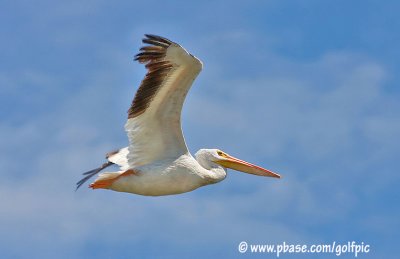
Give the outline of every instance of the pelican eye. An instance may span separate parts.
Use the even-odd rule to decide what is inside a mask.
[[[219,156],[225,157],[227,155],[221,151],[218,150],[217,153]]]

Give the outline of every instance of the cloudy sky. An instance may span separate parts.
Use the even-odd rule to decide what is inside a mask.
[[[227,257],[250,258],[258,255],[238,253],[237,246],[242,241],[257,244],[312,244],[362,242],[371,246],[370,253],[359,258],[398,258],[399,225],[400,83],[400,22],[398,1],[215,1],[197,3],[186,1],[5,1],[0,4],[0,163],[1,167],[0,196],[0,249],[2,258],[66,258]],[[83,172],[101,165],[105,152],[128,145],[123,128],[129,104],[145,72],[144,68],[132,60],[139,48],[144,33],[159,34],[178,42],[203,61],[204,67],[187,98],[182,116],[187,143],[192,153],[201,148],[219,148],[233,155],[278,172],[284,177],[280,180],[262,178],[230,171],[225,181],[182,195],[154,198],[86,188],[74,192],[75,185]],[[336,258],[330,253],[326,258]]]

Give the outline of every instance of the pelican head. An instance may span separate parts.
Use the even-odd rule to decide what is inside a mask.
[[[264,176],[278,178],[282,177],[276,173],[261,167],[239,159],[232,156],[218,149],[200,149],[196,154],[196,159],[204,168],[209,170],[217,166],[221,166],[224,168],[229,168],[238,171],[246,173],[260,176]]]

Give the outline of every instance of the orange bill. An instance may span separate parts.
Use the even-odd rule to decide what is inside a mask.
[[[246,173],[262,176],[281,178],[281,176],[280,175],[276,173],[261,167],[242,160],[236,158],[231,156],[224,153],[223,155],[224,159],[222,159],[215,162],[221,165],[221,166]]]

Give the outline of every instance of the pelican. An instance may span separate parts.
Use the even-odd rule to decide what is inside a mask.
[[[100,173],[95,181],[88,186],[93,189],[106,189],[148,196],[157,196],[178,194],[188,192],[203,186],[217,183],[226,178],[227,168],[255,175],[280,178],[279,174],[234,157],[218,149],[200,149],[193,157],[188,150],[181,128],[181,111],[186,96],[193,82],[202,69],[202,62],[178,44],[160,36],[146,34],[142,41],[145,45],[135,57],[136,61],[145,65],[147,72],[136,93],[128,112],[128,117],[125,127],[129,141],[129,146],[106,154],[107,162],[98,168],[84,173],[84,178],[77,183],[77,189],[90,178],[111,165],[120,166],[118,171]]]

